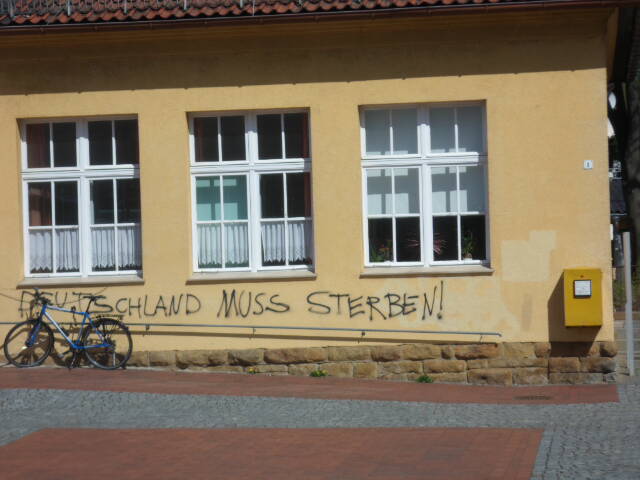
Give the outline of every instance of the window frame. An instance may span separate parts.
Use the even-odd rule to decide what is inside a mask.
[[[463,102],[449,102],[373,105],[361,105],[359,114],[360,124],[363,237],[363,260],[365,268],[390,267],[411,267],[490,266],[491,262],[490,250],[488,175],[487,122],[486,101],[465,101]],[[368,203],[367,171],[371,169],[395,169],[398,168],[419,168],[419,186],[421,249],[419,262],[395,262],[397,243],[394,234],[394,260],[382,262],[371,262],[369,247],[369,219],[377,215],[370,216],[368,212]],[[397,109],[417,109],[417,154],[383,155],[367,155],[366,140],[365,112],[373,110],[394,110]],[[481,107],[481,120],[482,152],[451,152],[435,153],[431,152],[430,112],[431,108],[454,108],[454,130],[456,150],[459,142],[457,115],[457,107]],[[485,211],[475,215],[484,215],[485,243],[485,259],[462,259],[462,247],[461,217],[472,213],[460,212],[460,191],[458,167],[481,167],[484,186],[483,198]],[[433,167],[456,167],[456,180],[457,212],[449,214],[434,213],[432,206],[432,176],[431,172]],[[433,218],[443,216],[456,216],[458,228],[457,249],[460,260],[434,260],[433,245]],[[393,144],[393,129],[390,125],[390,148]],[[388,217],[396,218],[394,213]]]
[[[92,270],[91,217],[90,182],[95,180],[140,179],[139,164],[90,165],[89,148],[88,123],[96,121],[138,120],[138,115],[105,115],[93,117],[48,117],[23,119],[19,121],[21,159],[22,215],[23,222],[24,268],[24,278],[88,278],[100,276],[115,276],[134,275],[141,276],[143,269],[131,270],[117,270],[112,271]],[[52,183],[62,181],[77,181],[78,207],[78,230],[79,272],[55,272],[55,259],[52,261],[53,272],[41,273],[31,273],[30,262],[31,248],[29,234],[31,228],[29,220],[29,196],[28,187],[29,183],[47,182]],[[50,132],[54,123],[76,123],[76,165],[71,167],[28,168],[27,125],[49,123]],[[115,132],[112,126],[113,159],[115,163]],[[55,242],[52,238],[52,255],[55,257]],[[142,218],[139,219],[140,234],[142,237]],[[53,137],[49,138],[51,152],[53,148]],[[138,160],[140,159],[138,140]],[[54,161],[52,156],[50,161],[52,166]],[[58,227],[51,225],[53,231]],[[52,205],[55,200],[52,195]]]
[[[311,265],[262,266],[261,232],[260,227],[263,220],[261,216],[260,174],[311,173],[312,146],[311,131],[311,117],[309,108],[294,108],[292,109],[269,109],[250,111],[245,110],[192,112],[188,114],[189,144],[189,158],[191,193],[192,271],[196,273],[206,273],[261,272],[298,270],[315,271],[315,233],[313,191],[312,184],[309,185],[311,202],[311,238],[310,253]],[[249,263],[248,267],[214,268],[201,268],[198,264],[198,231],[196,187],[197,178],[234,175],[245,175],[247,179],[247,208]],[[271,159],[259,159],[258,152],[257,117],[261,115],[276,114],[284,115],[290,113],[303,113],[307,114],[308,142],[308,157]],[[194,118],[244,116],[245,160],[222,160],[219,155],[218,161],[196,161],[195,133]],[[281,117],[282,156],[286,157],[284,134],[284,122]],[[221,145],[218,141],[218,151],[221,152]],[[219,139],[222,133],[218,127]]]

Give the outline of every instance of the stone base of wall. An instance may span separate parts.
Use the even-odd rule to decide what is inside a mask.
[[[615,382],[617,348],[614,342],[572,343],[539,343],[494,343],[442,345],[429,343],[373,346],[340,346],[274,349],[165,351],[134,352],[128,364],[131,367],[158,367],[171,369],[253,374],[310,376],[311,372],[322,370],[329,376],[340,377],[412,381],[423,375],[427,375],[436,382],[500,385],[587,384]]]

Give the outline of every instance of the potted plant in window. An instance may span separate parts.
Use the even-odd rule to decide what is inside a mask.
[[[469,260],[473,259],[473,253],[475,249],[475,243],[472,232],[468,231],[463,235],[462,246],[462,255],[464,260]]]

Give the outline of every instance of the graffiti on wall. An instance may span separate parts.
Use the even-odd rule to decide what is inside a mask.
[[[232,288],[223,290],[215,295],[212,303],[206,298],[190,293],[180,293],[168,295],[146,295],[131,297],[110,298],[105,295],[99,295],[98,299],[91,304],[91,311],[100,314],[118,314],[138,319],[160,317],[187,316],[206,311],[205,306],[214,305],[212,313],[218,318],[240,318],[257,317],[267,314],[278,314],[301,313],[284,294]],[[415,292],[390,291],[382,295],[368,295],[326,290],[310,291],[304,298],[304,311],[312,315],[351,318],[362,316],[370,321],[385,320],[400,317],[417,316],[421,321],[435,316],[439,319],[444,308],[444,281],[438,281],[429,291]],[[41,292],[57,307],[85,311],[89,305],[90,292]],[[29,315],[31,294],[23,290],[19,309],[22,316]]]

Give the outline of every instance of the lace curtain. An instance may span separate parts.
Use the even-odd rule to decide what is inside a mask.
[[[115,227],[93,227],[91,231],[92,255],[92,266],[94,270],[115,270],[116,260],[115,241],[117,236],[118,243],[118,268],[122,270],[129,270],[140,269],[142,264],[141,247],[141,233],[140,226],[121,226],[117,228],[117,235]]]
[[[197,226],[198,238],[198,257],[199,265],[204,268],[218,268],[222,267],[222,239],[221,235],[222,229],[222,224],[202,224]],[[226,223],[224,227],[226,254],[225,256],[226,266],[237,265],[248,265],[249,261],[248,232],[248,223]]]
[[[311,220],[304,220],[302,221],[291,221],[287,223],[286,230],[289,238],[288,251],[285,252],[285,226],[284,222],[266,222],[261,224],[262,249],[264,262],[273,262],[284,263],[286,258],[291,262],[302,261],[311,258],[311,247],[312,243],[311,230]]]
[[[77,229],[56,229],[55,234],[56,244],[55,261],[56,267],[58,272],[75,272],[79,271],[79,234]],[[30,268],[32,272],[52,272],[54,260],[53,247],[53,234],[52,230],[33,230],[29,232],[30,246]]]

